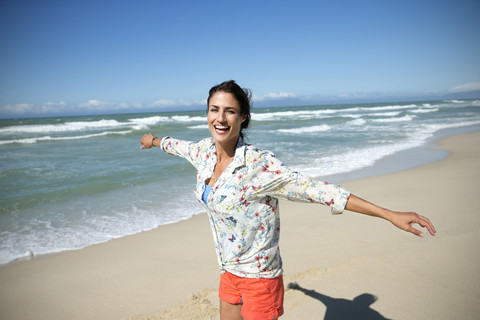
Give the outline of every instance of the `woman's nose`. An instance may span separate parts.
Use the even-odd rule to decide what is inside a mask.
[[[217,121],[222,122],[225,120],[225,114],[222,112],[218,112],[217,117]]]

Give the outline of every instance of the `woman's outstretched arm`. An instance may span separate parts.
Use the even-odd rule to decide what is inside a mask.
[[[414,223],[422,227],[427,228],[428,232],[433,236],[435,235],[436,231],[433,225],[429,219],[414,212],[398,212],[389,210],[378,206],[360,198],[352,194],[350,196],[345,209],[351,211],[372,216],[383,218],[389,221],[397,227],[405,231],[410,232],[418,236],[423,237],[424,233],[417,229],[413,228]]]

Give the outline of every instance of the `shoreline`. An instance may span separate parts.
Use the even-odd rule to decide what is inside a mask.
[[[342,303],[355,308],[354,298],[366,293],[377,296],[378,300],[364,312],[376,311],[386,318],[405,319],[451,319],[455,315],[461,318],[472,317],[480,312],[478,305],[480,280],[476,270],[480,264],[477,229],[480,225],[475,193],[479,188],[479,168],[475,161],[480,153],[480,131],[451,135],[435,142],[434,150],[445,150],[450,154],[441,160],[397,172],[359,179],[352,179],[341,184],[354,193],[382,206],[400,210],[416,210],[432,219],[439,232],[435,238],[427,236],[421,239],[397,230],[383,220],[348,213],[332,218],[327,208],[306,204],[282,202],[282,224],[281,247],[285,272],[285,284],[297,282],[299,290],[286,290],[285,315],[280,319],[305,319],[334,309]],[[197,319],[216,319],[218,271],[212,238],[206,215],[200,214],[188,219],[81,249],[34,257],[30,260],[18,261],[1,266],[0,314],[8,319],[175,319],[175,315],[184,315],[193,319],[195,314],[204,316]],[[312,248],[319,247],[322,253],[312,255]],[[332,307],[327,301],[337,301]]]
[[[384,175],[410,169],[444,159],[448,156],[448,152],[437,148],[437,141],[445,137],[471,132],[480,131],[480,125],[471,125],[467,126],[444,129],[435,132],[426,142],[420,146],[407,149],[385,157],[375,162],[374,165],[343,173],[319,177],[315,177],[317,179],[331,183],[341,184],[348,181]],[[146,229],[140,232],[127,234],[104,241],[95,243],[76,249],[64,249],[48,253],[36,254],[30,251],[26,251],[24,255],[10,261],[0,264],[0,269],[4,267],[18,262],[32,260],[47,256],[58,254],[65,252],[80,250],[126,237],[154,230],[166,225],[179,223],[192,218],[197,215],[202,214],[200,207],[198,212],[188,217],[160,225],[150,229]]]
[[[372,166],[366,167],[352,171],[323,177],[327,181],[333,183],[340,183],[353,180],[378,176],[397,172],[410,169],[445,159],[449,155],[448,151],[442,150],[437,148],[438,142],[445,137],[480,131],[480,125],[472,125],[468,126],[444,129],[436,132],[424,143],[420,146],[407,149],[385,157],[377,161]]]

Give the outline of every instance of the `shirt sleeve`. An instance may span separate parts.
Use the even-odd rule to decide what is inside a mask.
[[[259,182],[262,185],[258,189],[257,195],[269,196],[281,198],[293,201],[310,202],[319,203],[325,205],[330,206],[332,214],[339,214],[343,212],[350,196],[350,192],[340,186],[312,179],[298,172],[293,171],[288,168],[271,153],[266,155],[262,164]]]
[[[188,141],[175,139],[169,136],[162,138],[160,145],[160,149],[165,152],[165,153],[183,158],[190,162],[194,167],[197,167],[200,161],[201,153],[201,148],[199,143]]]

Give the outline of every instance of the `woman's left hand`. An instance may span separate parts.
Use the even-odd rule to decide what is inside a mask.
[[[424,228],[426,228],[431,235],[434,236],[436,232],[435,228],[429,219],[414,212],[397,212],[391,211],[389,215],[388,220],[397,227],[405,231],[410,232],[418,236],[423,237],[424,233],[417,229],[412,226],[415,224],[417,224]]]
[[[405,231],[410,232],[418,236],[423,237],[424,233],[417,229],[413,228],[413,224],[418,224],[427,229],[432,236],[435,236],[436,231],[433,225],[429,219],[414,212],[398,212],[385,209],[351,194],[347,203],[345,209],[359,213],[377,217],[383,218],[389,221],[397,227]]]

